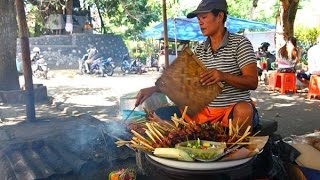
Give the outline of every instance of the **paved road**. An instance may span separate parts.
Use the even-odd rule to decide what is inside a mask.
[[[61,102],[72,111],[75,110],[89,114],[103,121],[117,119],[121,118],[119,113],[120,105],[119,106],[120,97],[128,93],[135,92],[144,87],[153,85],[160,73],[156,72],[150,72],[140,75],[130,74],[124,75],[118,71],[111,77],[98,77],[90,75],[78,75],[75,70],[62,70],[58,71],[51,71],[48,80],[34,79],[34,83],[41,83],[47,86],[48,90],[48,95],[53,97],[55,102]],[[252,92],[252,97],[256,98],[257,102],[257,107],[261,118],[266,119],[274,120],[278,121],[279,126],[278,131],[282,136],[288,136],[292,134],[298,135],[313,131],[320,128],[319,114],[320,112],[320,100],[306,100],[306,92],[300,92],[295,95],[290,94],[286,95],[280,95],[279,93],[266,90],[265,86],[261,83],[257,90]]]

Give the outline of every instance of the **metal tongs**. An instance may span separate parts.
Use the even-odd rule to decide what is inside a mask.
[[[130,112],[126,118],[125,117],[124,121],[125,123],[134,111],[136,109],[137,105],[135,105],[135,106]]]
[[[218,155],[211,159],[204,159],[196,157],[195,158],[196,160],[204,162],[212,162],[217,161],[219,160],[233,151],[241,147],[245,145],[243,145],[237,144],[239,145],[236,145],[228,149],[224,152]]]

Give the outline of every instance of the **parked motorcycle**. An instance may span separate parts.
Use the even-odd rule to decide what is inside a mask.
[[[115,67],[116,67],[114,63],[113,58],[110,57],[106,59],[104,58],[103,57],[100,63],[100,66],[102,67],[100,67],[104,73],[105,74],[109,75],[107,76],[112,76],[114,72]]]
[[[124,55],[121,65],[121,71],[125,73],[130,73],[141,74],[145,71],[144,68],[143,62],[142,64],[138,58],[131,60],[130,60],[128,55],[126,55],[128,54]]]
[[[92,64],[89,64],[89,72],[87,72],[85,61],[82,61],[81,65],[80,70],[82,74],[98,74],[103,77],[106,73],[108,76],[112,76],[114,72],[115,65],[112,58],[110,57],[108,58],[100,57],[96,59],[94,59]]]
[[[48,66],[45,60],[41,54],[40,56],[40,50],[38,47],[34,47],[31,54],[31,60],[32,62],[31,67],[33,75],[38,78],[42,78],[47,79],[47,75],[49,70]]]

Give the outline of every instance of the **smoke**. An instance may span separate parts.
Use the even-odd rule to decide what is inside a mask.
[[[130,138],[131,134],[129,133],[127,128],[123,121],[110,121],[112,122],[107,122],[102,125],[104,126],[101,126],[102,131],[107,134],[111,137],[115,138],[124,139],[124,140]]]

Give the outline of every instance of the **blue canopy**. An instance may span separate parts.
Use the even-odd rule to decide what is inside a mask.
[[[171,18],[167,19],[168,33],[168,40],[186,40],[201,41],[205,40],[205,38],[200,30],[197,19],[195,18],[190,19],[181,17],[176,18]],[[275,29],[275,25],[254,21],[238,18],[230,17],[228,16],[225,26],[226,26],[229,32],[236,33],[244,29],[259,29],[263,30],[270,29]],[[144,38],[163,39],[163,24],[162,22],[147,30],[140,35],[143,39]]]

